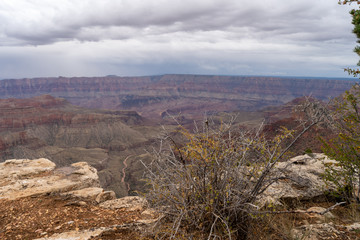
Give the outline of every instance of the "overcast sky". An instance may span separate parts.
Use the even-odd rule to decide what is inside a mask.
[[[339,6],[336,0],[265,0],[259,1],[229,0],[38,0],[0,0],[0,79],[9,78],[73,76],[102,76],[106,75],[133,76],[173,73],[235,75],[270,75],[334,77],[347,77],[342,68],[356,64],[359,58],[352,52],[357,40],[352,33],[351,17],[348,12],[352,6]]]

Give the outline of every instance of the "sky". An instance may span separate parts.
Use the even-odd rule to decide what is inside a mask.
[[[0,79],[11,78],[53,77],[61,76],[70,77],[117,75],[122,76],[137,76],[167,74],[252,75],[293,76],[336,77],[347,77],[342,68],[355,65],[358,61],[358,57],[353,51],[357,41],[352,31],[351,17],[348,11],[358,5],[340,6],[337,0],[268,0],[256,1],[234,0],[35,0],[0,0]]]

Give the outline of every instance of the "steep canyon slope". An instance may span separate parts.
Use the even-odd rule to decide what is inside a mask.
[[[158,131],[159,126],[154,126],[148,121],[132,111],[116,111],[87,109],[74,106],[63,99],[55,98],[49,95],[44,95],[28,99],[6,99],[0,100],[0,162],[11,158],[27,158],[31,159],[45,157],[52,160],[59,166],[66,166],[74,162],[85,161],[95,167],[99,172],[100,180],[103,187],[113,190],[120,196],[128,195],[138,184],[142,176],[140,159],[147,160],[146,150],[152,143]]]

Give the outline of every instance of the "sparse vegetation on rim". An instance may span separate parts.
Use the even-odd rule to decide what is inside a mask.
[[[308,130],[326,117],[327,110],[321,103],[308,101],[299,109],[301,122],[300,120],[298,129],[290,130],[284,128],[280,134],[269,141],[259,128],[255,131],[248,131],[233,129],[230,124],[223,124],[218,128],[213,128],[211,122],[205,121],[201,130],[197,129],[195,133],[191,133],[180,127],[179,130],[188,142],[182,147],[167,133],[162,137],[160,147],[155,153],[153,161],[146,166],[148,172],[147,176],[150,189],[147,198],[152,206],[165,215],[163,220],[172,226],[158,226],[157,231],[159,238],[166,237],[172,239],[186,238],[195,232],[200,233],[202,239],[247,239],[248,231],[250,227],[251,220],[259,211],[256,201],[263,192],[273,183],[280,179],[273,171],[275,164],[285,158],[290,147]],[[285,139],[293,138],[291,142],[284,145]]]
[[[350,91],[348,91],[342,96],[334,100],[334,104],[336,108],[332,113],[334,131],[337,133],[337,137],[328,141],[323,140],[323,150],[326,155],[338,161],[336,166],[328,165],[324,180],[335,183],[339,190],[339,194],[342,198],[346,198],[349,202],[355,199],[359,204],[360,182],[360,117],[359,113],[360,91],[360,87],[357,83]]]

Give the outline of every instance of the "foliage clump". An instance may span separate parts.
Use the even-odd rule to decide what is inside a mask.
[[[335,109],[333,113],[333,125],[338,136],[328,142],[323,141],[324,146],[323,150],[326,155],[338,161],[337,166],[329,166],[326,170],[325,179],[335,184],[339,188],[341,195],[349,200],[356,199],[359,203],[360,179],[360,116],[359,112],[360,108],[360,85],[356,83],[350,90],[345,92],[342,96],[334,100]]]
[[[326,181],[334,183],[338,188],[341,197],[346,198],[348,201],[355,200],[360,203],[360,117],[359,113],[360,95],[360,84],[355,84],[350,90],[334,100],[334,110],[332,115],[333,119],[333,124],[337,137],[329,141],[322,140],[324,145],[323,150],[326,155],[338,161],[337,166],[328,166],[326,170],[325,179]],[[357,43],[360,43],[360,9],[352,9],[350,13],[352,17],[353,31],[357,38]],[[355,3],[355,4],[359,5],[360,1],[356,0],[339,0],[339,4],[343,5]],[[359,76],[360,70],[348,68],[344,70],[355,77]],[[360,56],[360,46],[356,46],[353,51]],[[357,65],[360,66],[360,60]]]
[[[354,25],[353,32],[356,35],[357,39],[357,43],[360,43],[360,9],[353,9],[350,12],[351,17],[352,15],[352,24]],[[359,76],[360,72],[360,70],[359,69],[345,68],[344,70],[350,75],[351,75],[355,77]],[[338,4],[339,3],[341,5],[352,4],[352,3],[360,5],[360,1],[356,0],[339,0]],[[359,57],[360,55],[360,46],[356,46],[354,49],[354,51]],[[360,66],[360,61],[356,64],[359,66]]]

